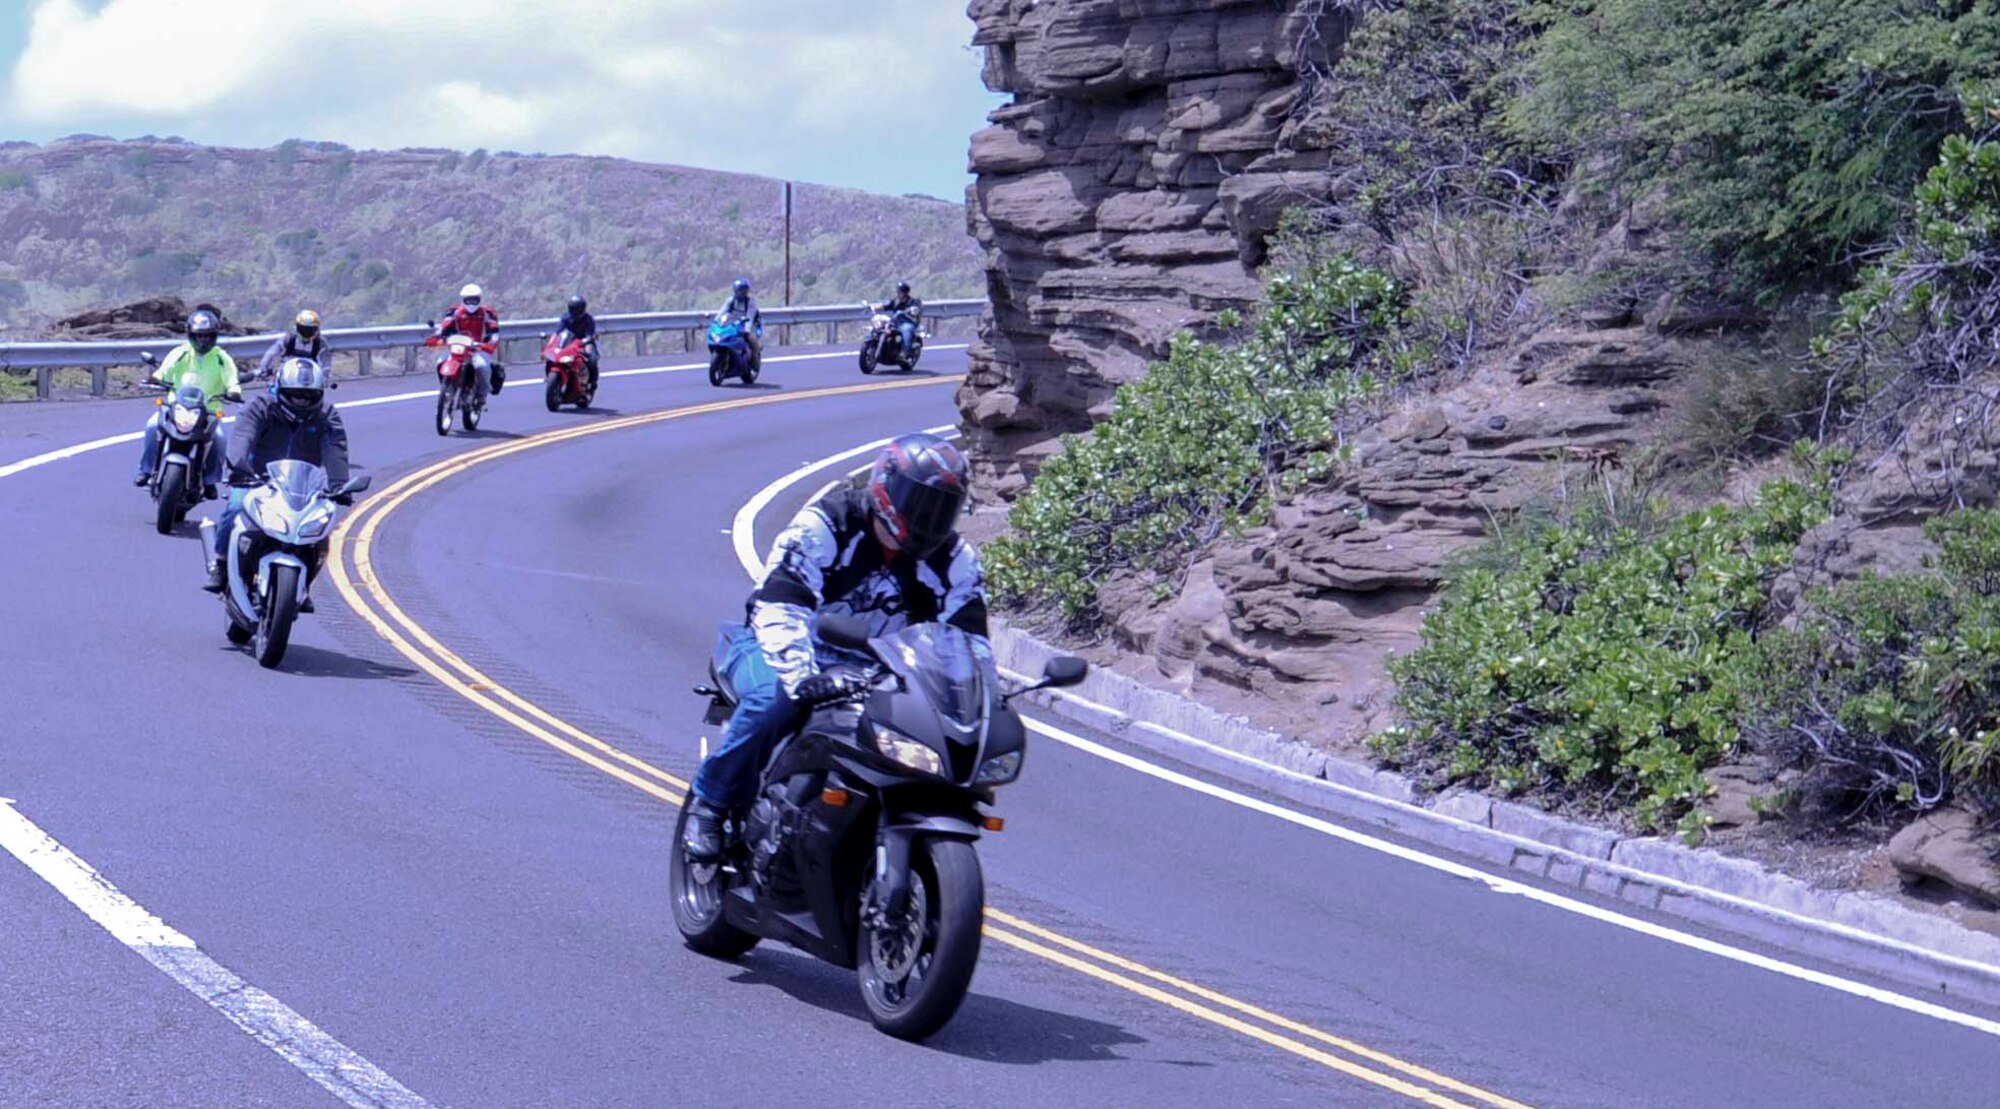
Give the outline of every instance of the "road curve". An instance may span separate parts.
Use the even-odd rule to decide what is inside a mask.
[[[662,850],[701,729],[691,695],[717,623],[739,615],[748,584],[729,535],[739,507],[781,475],[884,434],[952,420],[949,381],[834,393],[866,382],[843,351],[770,366],[767,390],[713,389],[693,371],[611,377],[602,414],[545,413],[533,388],[505,391],[479,438],[438,439],[408,378],[342,389],[357,460],[381,475],[350,536],[372,524],[364,573],[345,543],[358,610],[325,585],[283,669],[268,674],[222,640],[220,606],[200,592],[193,540],[150,535],[143,496],[124,483],[136,446],[124,443],[21,469],[24,460],[137,428],[144,406],[123,402],[0,407],[0,567],[12,584],[0,634],[8,696],[0,743],[0,797],[203,952],[432,1105],[496,1105],[921,1101],[926,1104],[1985,1105],[2000,1038],[1702,954],[1406,863],[1050,742],[1035,742],[1023,780],[1002,796],[1009,829],[982,844],[995,915],[971,1001],[930,1045],[901,1045],[870,1030],[847,974],[767,944],[734,966],[680,948],[667,911]],[[32,870],[0,856],[0,1105],[317,1105],[333,1096],[90,920]],[[751,522],[759,545],[836,465],[802,477]],[[963,354],[933,347],[925,369],[953,375]],[[638,420],[643,414],[749,400],[736,407]],[[549,735],[626,774],[611,774],[545,738]]]

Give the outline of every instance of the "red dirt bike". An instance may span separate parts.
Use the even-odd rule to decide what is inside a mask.
[[[466,335],[455,334],[448,337],[433,335],[426,340],[425,347],[445,346],[446,352],[437,365],[440,388],[436,410],[436,431],[441,436],[449,434],[455,414],[467,432],[476,431],[484,410],[484,402],[478,397],[475,364],[475,357],[486,355],[497,385],[499,370],[498,361],[492,358],[498,343],[478,343]]]
[[[549,412],[558,411],[563,404],[573,404],[579,410],[586,409],[594,398],[598,385],[597,369],[590,361],[585,341],[572,335],[566,330],[560,330],[548,336],[542,355],[545,372],[545,404]]]

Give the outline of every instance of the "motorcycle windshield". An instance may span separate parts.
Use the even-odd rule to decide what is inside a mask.
[[[890,655],[903,663],[909,676],[938,712],[962,727],[975,727],[985,710],[988,698],[988,663],[975,651],[972,637],[961,629],[945,624],[929,623],[910,626],[887,637]]]
[[[273,462],[266,468],[267,482],[293,513],[301,512],[316,498],[325,495],[328,489],[327,475],[322,468],[307,462],[287,459]]]
[[[198,409],[204,407],[206,400],[206,395],[200,385],[181,385],[176,394],[176,401],[185,407]]]

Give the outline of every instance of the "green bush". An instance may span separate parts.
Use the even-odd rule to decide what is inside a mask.
[[[1325,476],[1341,452],[1339,421],[1344,411],[1408,369],[1415,355],[1400,342],[1405,290],[1392,278],[1342,255],[1269,280],[1258,317],[1237,342],[1222,344],[1177,335],[1168,359],[1117,392],[1112,415],[1086,437],[1066,436],[1064,451],[1050,460],[1012,510],[1013,533],[989,546],[986,557],[989,576],[1002,597],[1031,604],[1055,604],[1072,623],[1095,618],[1098,586],[1110,572],[1125,568],[1163,572],[1228,528],[1262,520],[1274,496]]]
[[[1989,808],[2000,802],[2000,511],[1971,510],[1933,519],[1924,530],[1941,547],[1932,575],[1865,578],[1815,592],[1791,628],[1767,636],[1745,677],[1744,737],[1751,745],[1804,772],[1797,795],[1816,811],[1837,819],[1882,819],[1899,810],[1925,810],[1955,795]]]
[[[1767,610],[1769,581],[1788,564],[1798,537],[1827,514],[1828,493],[1822,478],[1810,484],[1771,482],[1748,508],[1716,507],[1671,519],[1622,509],[1645,526],[1621,526],[1606,507],[1587,506],[1572,517],[1504,536],[1472,566],[1454,575],[1424,626],[1421,647],[1390,664],[1406,723],[1370,741],[1380,755],[1438,781],[1456,781],[1566,799],[1599,808],[1632,806],[1637,822],[1652,829],[1671,825],[1708,792],[1700,772],[1734,744],[1741,691],[1736,675]]]
[[[1828,0],[1808,5],[1755,0],[1569,0],[1537,9],[1543,27],[1525,66],[1525,92],[1508,107],[1514,131],[1523,141],[1609,166],[1616,178],[1664,194],[1674,228],[1691,247],[1715,261],[1738,289],[1767,298],[1789,287],[1819,284],[1848,272],[1855,250],[1884,242],[1908,209],[1908,188],[1933,161],[1944,137],[1962,128],[1954,90],[1961,83],[2000,74],[2000,7],[1954,0]]]
[[[2000,114],[2000,85],[1963,88],[1965,117],[1990,129],[1980,139],[1953,134],[1942,143],[1939,159],[1915,190],[1913,220],[1896,249],[1864,273],[1860,283],[1841,300],[1841,312],[1815,349],[1840,382],[1844,416],[1864,436],[1877,440],[1901,430],[1909,402],[1929,395],[1979,403],[1979,398],[1965,396],[1957,387],[1990,370],[2000,327],[1993,305],[2000,302],[2000,131],[1992,130],[1992,119]]]

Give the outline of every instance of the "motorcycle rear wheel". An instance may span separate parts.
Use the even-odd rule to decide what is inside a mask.
[[[759,938],[728,923],[722,906],[729,889],[727,876],[719,864],[696,865],[690,862],[682,845],[691,795],[683,803],[675,828],[670,864],[670,891],[675,922],[687,947],[699,953],[722,959],[736,959],[759,943]]]
[[[875,1027],[890,1036],[915,1042],[932,1035],[949,1022],[965,998],[978,959],[983,913],[983,876],[976,851],[970,842],[932,837],[913,853],[910,909],[915,936],[883,936],[864,924],[858,942],[857,976],[864,1004]],[[881,950],[900,947],[914,939],[915,951],[901,948],[886,967],[879,962]]]
[[[483,407],[475,398],[465,401],[461,410],[460,420],[463,427],[467,432],[472,432],[477,430],[483,415]]]
[[[298,592],[298,568],[288,565],[274,565],[271,570],[264,610],[253,641],[253,649],[260,665],[266,669],[275,668],[282,660],[288,646],[289,636],[297,614]]]
[[[162,535],[171,534],[179,517],[178,513],[185,494],[186,467],[174,465],[166,465],[155,488],[156,512],[156,531]]]

